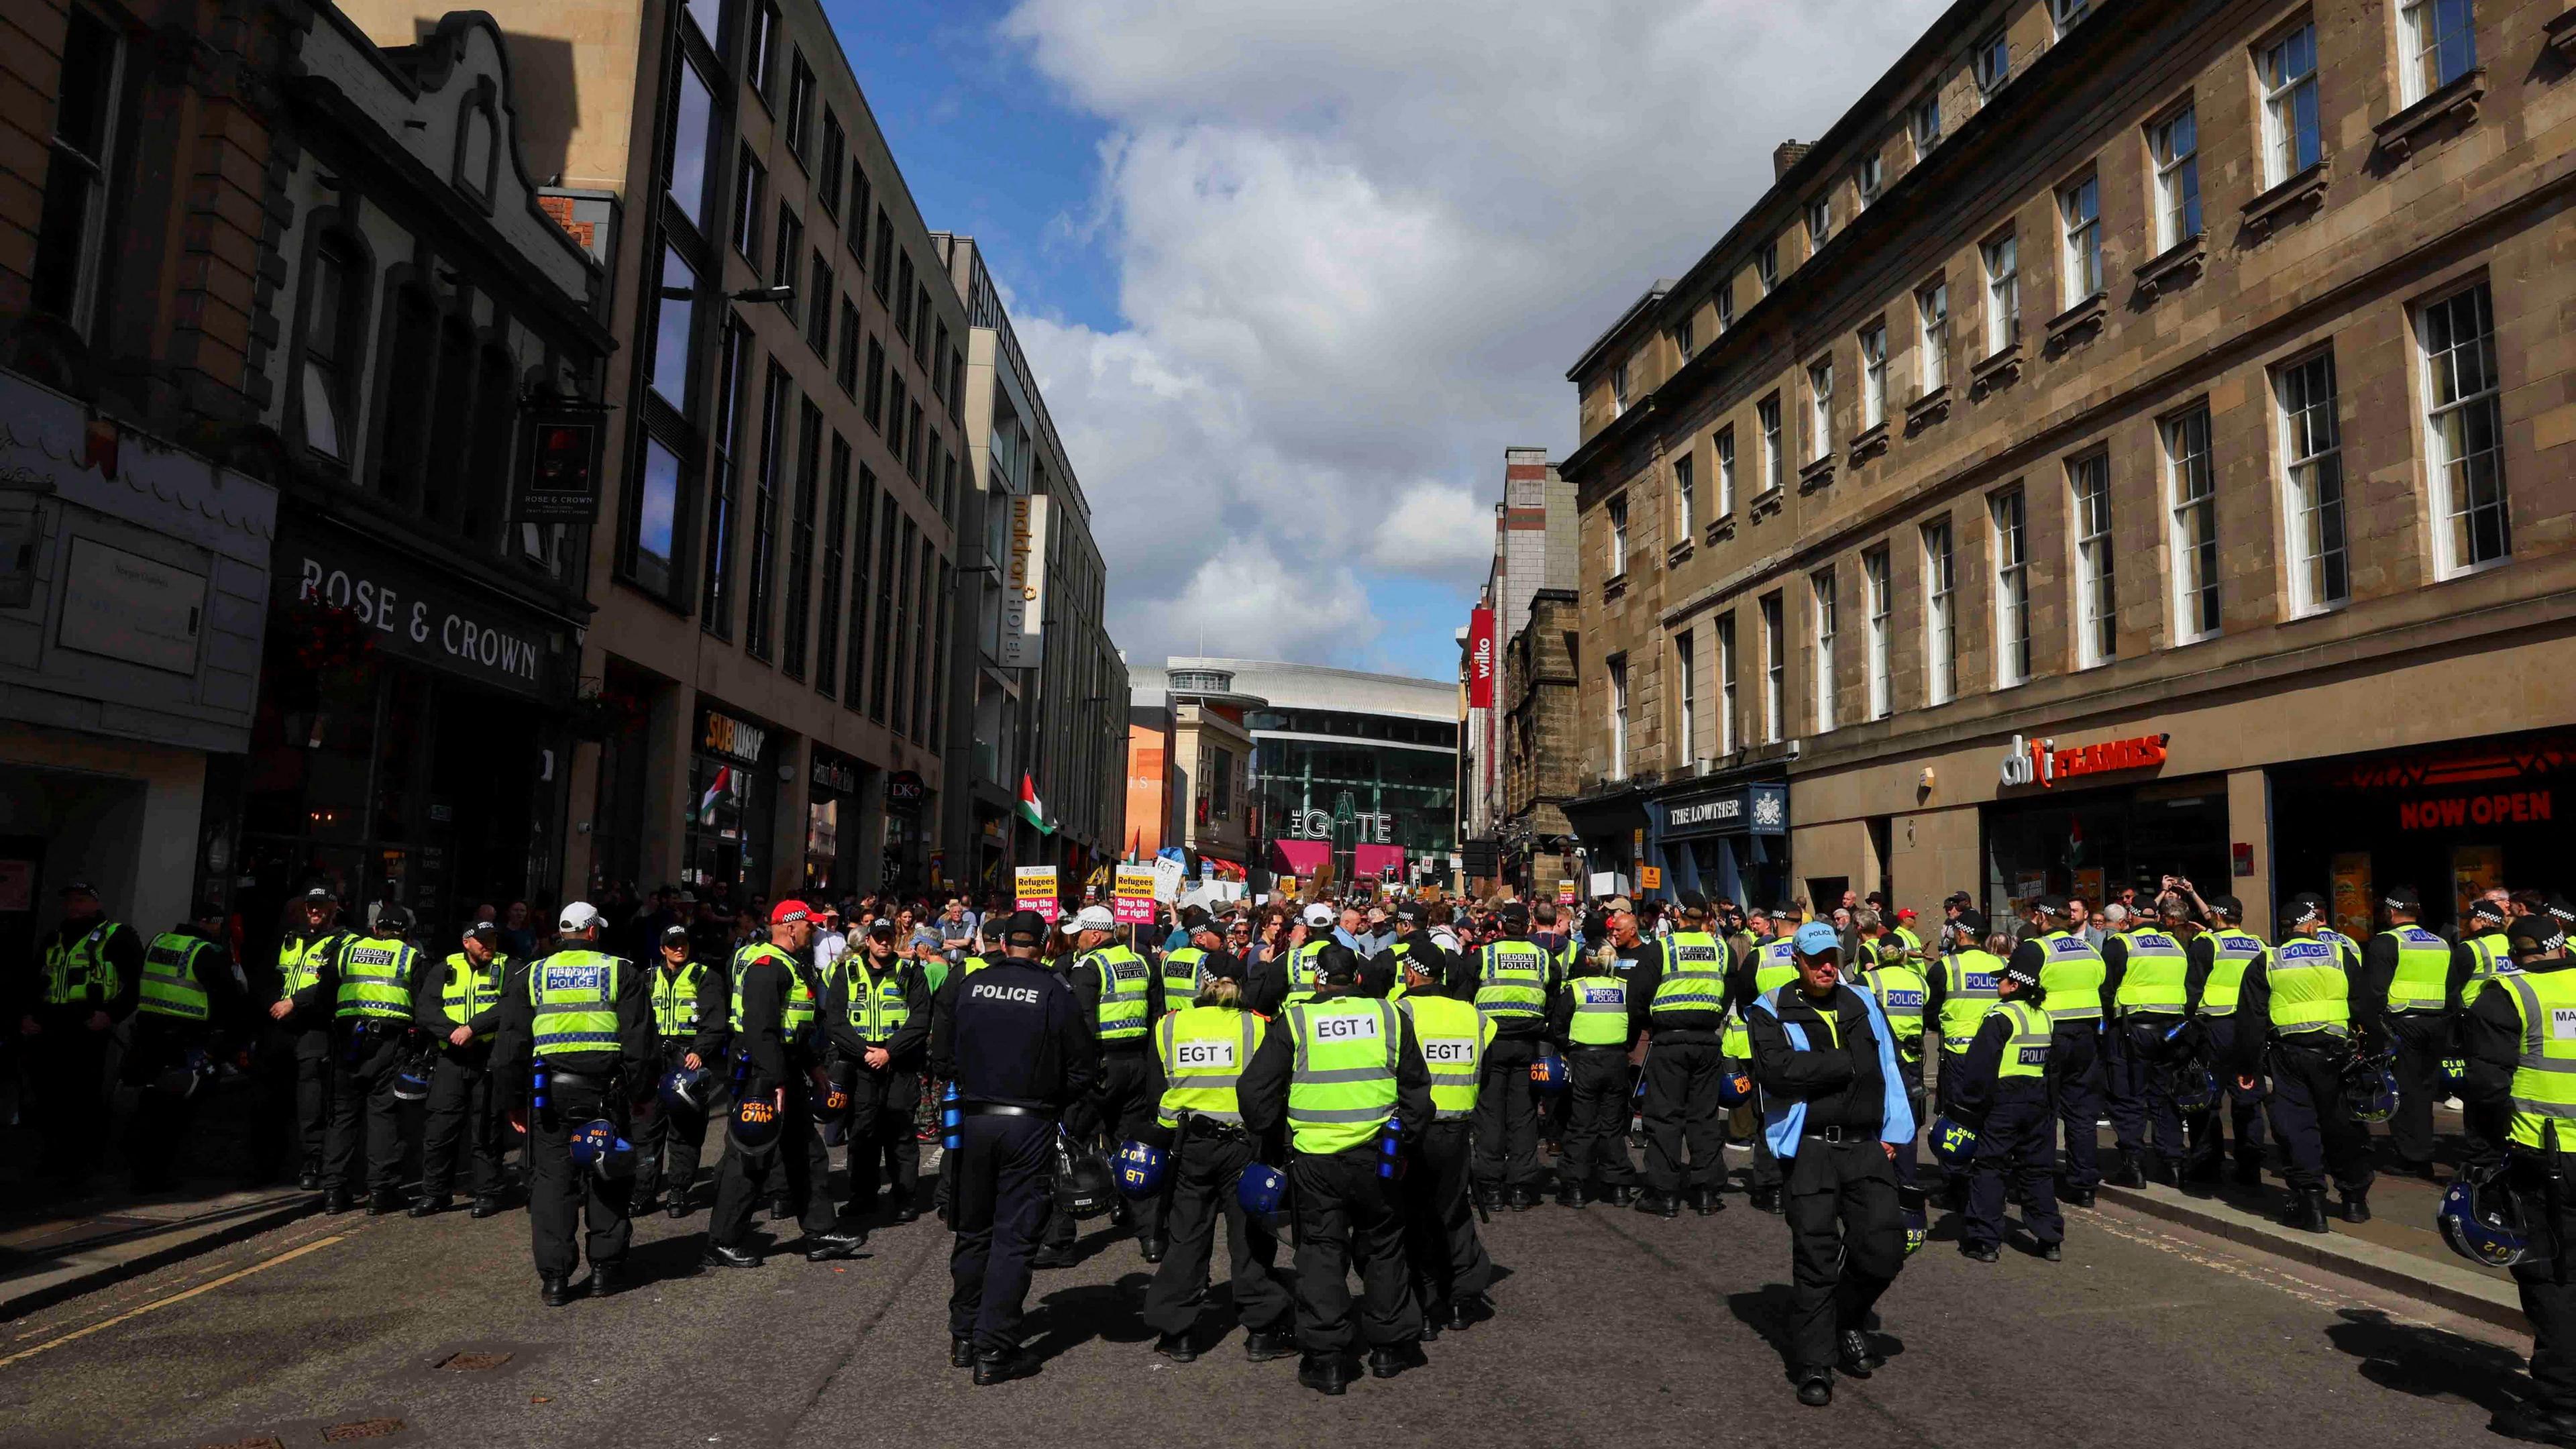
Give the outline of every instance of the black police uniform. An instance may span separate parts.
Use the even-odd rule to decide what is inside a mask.
[[[1990,1257],[2003,1240],[2007,1187],[2021,1193],[2024,1223],[2043,1250],[2064,1241],[2064,1221],[2057,1205],[2055,1185],[2055,1120],[2046,1075],[2005,1077],[1999,1074],[2014,1031],[2010,1015],[1997,1009],[1985,1016],[1950,1083],[1949,1115],[1977,1132],[1961,1246],[1963,1252]],[[2011,998],[2044,1009],[2044,992],[2033,985]]]
[[[205,943],[195,960],[194,979],[206,995],[207,1015],[199,1021],[139,1008],[132,1013],[132,1035],[119,1072],[125,1084],[139,1088],[134,1111],[127,1124],[124,1155],[137,1190],[152,1191],[173,1187],[196,1102],[193,1097],[177,1097],[161,1091],[156,1084],[162,1074],[185,1064],[189,1051],[213,1049],[219,1031],[229,1036],[238,1025],[244,1006],[242,989],[234,974],[230,952],[216,934],[188,921],[173,926],[173,933]]]
[[[487,1215],[496,1208],[502,1188],[504,1106],[494,1089],[493,1042],[512,996],[525,998],[527,964],[495,951],[494,964],[499,967],[500,992],[494,1005],[463,1023],[474,1031],[474,1038],[461,1048],[447,1040],[457,1025],[442,1009],[443,991],[455,967],[425,951],[412,987],[414,1019],[436,1040],[431,1082],[423,1120],[422,1171],[417,1210],[443,1207],[451,1194],[460,1137],[468,1155],[468,1180],[479,1214]]]
[[[2174,1097],[2172,1064],[2184,1047],[2181,1038],[2167,1037],[2185,1019],[2169,1013],[2123,1012],[2115,999],[2127,967],[2127,945],[2118,934],[2108,934],[2099,946],[2106,965],[2106,981],[2102,988],[2104,1016],[2105,1099],[2119,1157],[2113,1186],[2134,1186],[2178,1172],[2188,1153],[2182,1120]],[[2133,922],[2131,929],[2162,929],[2154,922]]]
[[[393,1210],[405,1167],[404,1110],[396,1091],[399,1069],[417,1031],[411,1020],[336,1014],[343,969],[349,950],[360,948],[355,937],[325,963],[315,989],[333,1019],[329,1032],[330,1108],[324,1155],[324,1183],[334,1210],[347,1202],[359,1186],[359,1154],[364,1147],[364,1182],[371,1214]],[[417,962],[404,985],[409,992],[420,976]],[[388,928],[383,936],[364,938],[409,941]]]
[[[1146,1292],[1142,1315],[1146,1325],[1165,1335],[1191,1333],[1204,1304],[1217,1224],[1222,1220],[1228,1241],[1233,1313],[1265,1357],[1278,1352],[1291,1326],[1293,1300],[1276,1267],[1278,1238],[1244,1211],[1237,1195],[1240,1176],[1254,1162],[1279,1160],[1248,1127],[1194,1118],[1177,1155],[1167,1160],[1166,1215],[1168,1250]],[[1239,980],[1244,967],[1223,952],[1211,952],[1202,967],[1207,975]],[[1148,1052],[1150,1081],[1158,1102],[1169,1084],[1159,1052]],[[1270,1033],[1284,1029],[1273,1021]]]
[[[1405,1221],[1405,1246],[1415,1293],[1425,1315],[1423,1338],[1434,1339],[1444,1327],[1465,1329],[1491,1310],[1487,1294],[1496,1276],[1496,1268],[1480,1237],[1471,1194],[1471,1118],[1438,1119],[1435,1111],[1409,1149],[1401,1191]],[[1435,976],[1429,985],[1409,991],[1399,1006],[1410,1018],[1415,999],[1454,995]]]
[[[2576,1268],[2563,1248],[2534,1263],[2518,1264],[2510,1270],[2534,1338],[2528,1367],[2535,1392],[2522,1404],[2498,1414],[2493,1427],[2501,1432],[2558,1443],[2576,1441],[2576,1280]],[[2509,989],[2491,983],[2458,1015],[2459,1040],[2468,1078],[2460,1094],[2465,1105],[2473,1104],[2510,1125],[2512,1080],[2524,1047],[2522,1019]],[[2576,1149],[2550,1155],[2514,1143],[2506,1147],[2510,1184],[2523,1209],[2530,1234],[2538,1246],[2576,1243]],[[2576,970],[2576,956],[2524,960],[2522,971],[2533,976]],[[2556,1221],[2549,1216],[2555,1198]]]
[[[2070,1200],[2081,1206],[2089,1204],[2101,1178],[2098,1126],[2104,1115],[2105,1064],[2102,1049],[2103,1019],[2082,1017],[2054,1021],[2047,1079],[2058,1121],[2063,1130],[2062,1174]],[[2038,933],[2019,941],[2008,959],[2008,965],[2038,979],[2046,966],[2048,950]],[[2106,980],[2100,990],[2106,1013],[2116,984]]]
[[[1542,1172],[1537,1162],[1538,1127],[1530,1069],[1548,1032],[1544,1005],[1537,1014],[1495,1017],[1497,1032],[1480,1065],[1478,1102],[1471,1120],[1472,1170],[1476,1192],[1491,1205],[1500,1206],[1507,1191],[1511,1207],[1522,1209],[1535,1205]],[[1474,1002],[1496,943],[1460,955],[1451,976],[1452,989],[1462,999]],[[1534,945],[1525,930],[1506,935],[1502,941]],[[1542,981],[1553,981],[1554,954],[1539,946],[1550,962]]]
[[[2438,1010],[2383,1010],[2383,1021],[2392,1049],[2392,1068],[2398,1080],[2398,1105],[2389,1122],[2391,1143],[2403,1171],[2430,1176],[2435,1142],[2433,1105],[2452,1093],[2443,1082],[2441,1061],[2455,1053],[2466,982],[2472,974],[2473,955],[2455,946],[2447,974],[2444,1006]],[[2353,982],[2353,997],[2368,997],[2385,1007],[2399,962],[2398,938],[2393,928],[2376,932],[2363,946],[2361,970]]]
[[[2366,1216],[2366,1196],[2374,1178],[2369,1133],[2346,1111],[2340,1077],[2356,1043],[2368,1052],[2380,1039],[2378,1001],[2358,999],[2347,974],[2347,1037],[2314,1030],[2283,1034],[2270,1031],[2269,952],[2251,962],[2244,977],[2237,1018],[2241,1024],[2233,1060],[2221,1071],[2233,1076],[2271,1077],[2270,1124],[2284,1151],[2283,1175],[2295,1210],[2312,1201],[2318,1212],[2307,1227],[2322,1232],[2323,1179],[2330,1175],[2341,1195],[2347,1214],[2357,1221]]]
[[[280,1043],[269,1051],[270,1069],[262,1075],[269,1081],[273,1100],[292,1105],[299,1175],[308,1187],[318,1186],[326,1147],[332,1084],[330,1032],[334,1002],[317,985],[287,997],[283,973],[269,968],[275,984],[268,999],[288,998],[293,1009],[274,1025]],[[291,928],[281,938],[278,954],[319,944],[327,960],[352,938],[351,933],[336,923],[318,930]]]
[[[145,948],[136,930],[100,915],[75,922],[67,919],[33,945],[21,1014],[37,1022],[37,1034],[18,1038],[27,1063],[45,1170],[67,1188],[78,1187],[95,1168],[108,1137],[106,1059],[116,1026],[134,1014]],[[114,987],[104,991],[90,983],[76,1002],[47,1005],[42,962],[56,944],[67,950],[91,933],[101,933],[95,947],[114,972]],[[92,1030],[91,1018],[103,1011],[109,1020],[103,1029]],[[21,1023],[11,1022],[13,1035]]]
[[[1016,1358],[1030,1269],[1049,1195],[1046,1183],[1059,1121],[1068,1106],[1092,1090],[1100,1072],[1088,1014],[1066,983],[1031,960],[1007,956],[960,982],[951,1011],[936,1016],[929,1051],[936,1073],[957,1085],[962,1117],[951,1177],[951,1220],[956,1235],[951,1262],[950,1332],[953,1344],[970,1343],[980,1378],[1009,1377],[1026,1367]]]
[[[1570,1038],[1576,1002],[1570,983],[1575,975],[1590,975],[1599,967],[1575,966],[1550,990],[1546,1034],[1562,1049],[1568,1073],[1564,1135],[1559,1161],[1559,1204],[1580,1207],[1587,1187],[1593,1200],[1623,1203],[1637,1190],[1637,1173],[1627,1142],[1634,1091],[1628,1058],[1647,1015],[1637,984],[1644,956],[1659,949],[1642,940],[1637,946],[1620,947],[1618,974],[1627,979],[1624,1038],[1615,1045],[1575,1045]]]
[[[2227,1128],[2234,1138],[2235,1181],[2246,1186],[2260,1182],[2267,1141],[2264,1108],[2270,1094],[2259,1072],[2250,1087],[2240,1085],[2231,1065],[2238,1059],[2240,1037],[2252,1037],[2252,1049],[2259,1052],[2261,1026],[2251,1026],[2242,1006],[2241,983],[2238,1008],[2232,1014],[2213,1016],[2202,1011],[2207,982],[2215,967],[2214,932],[2201,929],[2185,941],[2187,1013],[2197,1035],[2201,1057],[2216,1077],[2229,1113]],[[2228,1143],[2218,1118],[2219,1106],[2215,1103],[2186,1117],[2187,1159],[2182,1181],[2196,1185],[2216,1183]]]
[[[787,1199],[809,1241],[835,1234],[838,1218],[830,1193],[828,1156],[812,1114],[812,1072],[821,1064],[815,1031],[790,1033],[785,1026],[785,1010],[791,986],[788,967],[766,953],[737,964],[743,1015],[734,1025],[731,1050],[744,1071],[739,1096],[755,1099],[780,1094],[779,1140],[769,1152],[751,1159],[729,1141],[719,1165],[716,1198],[710,1221],[710,1243],[727,1250],[740,1250],[748,1233],[751,1213],[766,1194],[773,1170],[783,1175]],[[801,974],[810,969],[800,960],[791,968]]]
[[[1117,944],[1113,942],[1073,957],[1067,977],[1084,1010],[1091,1012],[1100,1061],[1098,1081],[1091,1094],[1068,1111],[1067,1128],[1080,1143],[1096,1143],[1106,1136],[1111,1146],[1137,1137],[1154,1123],[1159,1096],[1148,1088],[1151,1029],[1143,1036],[1112,1041],[1097,1038],[1102,967],[1091,957]],[[1130,1201],[1121,1197],[1113,1207],[1112,1223],[1132,1221],[1141,1245],[1162,1243],[1161,1201],[1152,1198]],[[1139,953],[1146,980],[1146,1024],[1159,1020],[1165,1010],[1160,971]]]
[[[631,1143],[634,1115],[653,1110],[655,1039],[649,984],[637,964],[619,959],[614,1000],[618,1041],[615,1047],[569,1052],[548,1052],[544,1058],[549,1080],[547,1109],[530,1113],[528,1123],[529,1207],[534,1265],[549,1285],[568,1279],[586,1256],[593,1268],[592,1291],[612,1291],[631,1242],[632,1178],[615,1182],[596,1170],[576,1169],[569,1150],[572,1133],[593,1120],[608,1119]],[[519,998],[532,1003],[547,963],[543,958],[525,967]],[[586,1223],[586,1239],[577,1253],[574,1232],[577,1215]],[[573,941],[561,949],[594,949]]]
[[[1669,1211],[1680,1197],[1705,1214],[1723,1207],[1719,1192],[1727,1179],[1725,1110],[1719,1100],[1719,1086],[1725,1072],[1722,1049],[1726,1013],[1723,1007],[1655,1010],[1652,1004],[1672,958],[1669,940],[1642,956],[1630,990],[1642,1000],[1651,1040],[1643,1071],[1648,1207]],[[1722,978],[1724,967],[1711,963]]]
[[[695,1033],[660,1036],[657,1022],[656,1085],[662,1076],[685,1068],[686,1058],[694,1054],[710,1076],[709,1094],[697,1110],[665,1102],[638,1127],[635,1202],[639,1211],[648,1210],[667,1193],[670,1217],[688,1216],[693,1186],[702,1162],[713,1094],[723,1088],[730,1036],[730,977],[722,967],[706,966],[699,977]],[[667,976],[677,974],[657,951],[651,969]],[[682,965],[697,964],[694,956]]]
[[[918,963],[890,955],[881,967],[870,959],[864,941],[835,962],[821,1002],[821,1021],[836,1052],[835,1074],[849,1090],[851,1105],[847,1128],[849,1195],[845,1213],[854,1218],[874,1210],[881,1170],[891,1178],[891,1207],[908,1219],[919,1212],[919,1140],[915,1124],[921,1089],[921,1067],[934,1013],[926,978]],[[878,1039],[870,1039],[852,1018],[851,1003],[862,975],[895,985],[907,1010],[903,1025]],[[866,1067],[864,1052],[873,1047],[886,1049],[890,1058],[883,1068]]]

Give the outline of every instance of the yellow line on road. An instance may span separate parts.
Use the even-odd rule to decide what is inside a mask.
[[[341,1241],[345,1235],[334,1234],[300,1246],[240,1270],[170,1296],[142,1305],[118,1315],[0,1359],[0,1369],[53,1348],[99,1332],[160,1308],[186,1300]]]

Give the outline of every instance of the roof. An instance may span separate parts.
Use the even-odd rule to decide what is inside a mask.
[[[1165,700],[1170,671],[1209,670],[1231,672],[1235,692],[1261,697],[1273,709],[1317,709],[1451,723],[1457,720],[1458,685],[1455,680],[1430,680],[1296,663],[1199,656],[1172,656],[1161,666],[1131,666],[1131,696],[1137,704],[1152,704]]]
[[[1652,313],[1677,284],[1675,279],[1663,278],[1658,280],[1590,344],[1566,374],[1568,380],[1574,380],[1591,365],[1605,348],[1640,316]]]

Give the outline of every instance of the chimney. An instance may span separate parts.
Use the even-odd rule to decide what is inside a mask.
[[[1774,150],[1775,182],[1784,178],[1808,153],[1813,148],[1808,144],[1791,139],[1782,143]]]

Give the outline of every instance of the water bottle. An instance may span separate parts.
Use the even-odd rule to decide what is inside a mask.
[[[1399,1175],[1401,1118],[1391,1114],[1381,1130],[1379,1141],[1378,1174],[1382,1179],[1393,1180]]]
[[[943,1094],[941,1117],[941,1144],[944,1152],[956,1152],[962,1144],[962,1107],[957,1083],[949,1082]]]

